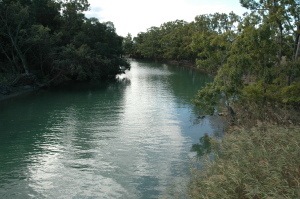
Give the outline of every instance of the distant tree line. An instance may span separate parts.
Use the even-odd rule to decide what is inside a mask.
[[[39,80],[47,81],[54,78],[80,80],[105,79],[120,73],[120,65],[129,68],[127,61],[121,57],[122,53],[122,37],[116,34],[114,26],[112,22],[101,23],[95,18],[86,18],[83,12],[88,10],[89,4],[87,0],[13,0],[0,0],[0,82],[3,83],[11,81],[11,76],[15,78],[21,75],[26,76],[33,76]]]
[[[158,27],[151,27],[145,32],[141,32],[133,39],[130,34],[124,39],[124,51],[134,57],[147,58],[159,60],[169,59],[174,60],[187,60],[195,63],[197,67],[217,74],[213,83],[208,84],[204,89],[200,90],[195,102],[211,113],[214,112],[215,104],[219,102],[219,95],[225,96],[225,103],[233,120],[236,116],[237,110],[242,114],[250,114],[246,118],[252,118],[270,119],[272,114],[268,114],[268,110],[272,110],[274,116],[276,107],[282,111],[282,107],[300,109],[300,62],[299,58],[300,48],[300,2],[296,0],[276,0],[272,1],[264,0],[239,0],[242,6],[249,9],[249,13],[239,16],[233,13],[226,14],[220,13],[196,16],[194,21],[190,23],[180,20],[165,23]],[[278,112],[276,116],[278,121],[292,119]],[[232,109],[234,103],[236,110]]]

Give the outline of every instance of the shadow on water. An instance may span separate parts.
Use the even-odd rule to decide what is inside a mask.
[[[198,157],[201,157],[210,153],[211,153],[212,150],[211,147],[212,138],[206,133],[205,132],[204,136],[200,137],[199,139],[199,143],[195,144],[192,145],[191,150],[191,151],[196,152]]]

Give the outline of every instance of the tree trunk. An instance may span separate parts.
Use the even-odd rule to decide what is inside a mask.
[[[293,60],[291,61],[295,62],[297,61],[300,49],[300,25],[298,25],[297,28],[295,41],[294,46]],[[288,77],[288,86],[292,83],[293,79],[294,71],[294,65],[291,66],[293,67],[289,70],[291,71]]]
[[[297,61],[299,52],[300,44],[299,40],[300,38],[300,25],[298,25],[297,28],[295,41],[294,46],[294,55],[293,60],[294,62]]]
[[[228,104],[227,106],[228,112],[230,116],[231,120],[231,123],[235,123],[236,119],[236,114],[232,107]]]
[[[297,37],[297,41],[295,42],[296,48],[294,61],[297,61],[299,53],[300,45],[300,41],[299,40],[300,34],[298,34]]]
[[[24,69],[25,74],[29,74],[29,72],[26,58],[25,56],[19,47],[16,40],[14,38],[10,33],[9,36],[11,40],[13,46],[18,56],[21,60],[23,69]]]
[[[283,43],[282,41],[283,33],[283,29],[282,24],[278,19],[278,24],[280,32],[279,39],[279,43],[278,58],[278,62],[279,64],[282,58],[282,47]]]
[[[18,55],[21,60],[22,64],[25,74],[27,74],[28,76],[29,72],[27,62],[25,55],[23,54],[17,45],[14,45],[16,51]]]

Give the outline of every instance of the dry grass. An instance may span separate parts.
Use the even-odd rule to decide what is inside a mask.
[[[250,128],[254,126],[256,126],[261,123],[277,125],[283,126],[296,125],[300,125],[300,110],[295,110],[294,108],[286,106],[287,107],[282,107],[282,105],[275,105],[270,103],[264,106],[261,106],[261,104],[258,104],[249,102],[245,102],[242,104],[236,104],[235,108],[237,115],[236,117],[238,118],[236,122],[237,125],[241,125],[245,127]]]
[[[242,129],[236,129],[227,134],[221,144],[221,150],[216,156],[215,161],[208,161],[205,169],[200,171],[197,169],[192,170],[192,178],[189,187],[189,195],[193,198],[257,198],[300,198],[300,127],[294,126],[286,128],[282,127],[268,125],[270,126],[259,126],[250,130]]]

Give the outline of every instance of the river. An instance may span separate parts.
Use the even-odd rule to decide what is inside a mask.
[[[198,119],[197,114],[204,114],[192,104],[191,100],[205,83],[212,81],[212,76],[186,68],[177,66],[144,61],[131,60],[131,70],[118,77],[118,81],[109,83],[72,84],[53,89],[40,91],[0,102],[0,198],[72,198],[76,199],[87,198],[160,198],[168,196],[174,192],[182,193],[189,174],[190,160],[196,156],[196,152],[191,151],[192,145],[198,143],[200,137],[206,133],[213,135],[222,133],[222,124],[218,117],[208,116],[203,119]]]

